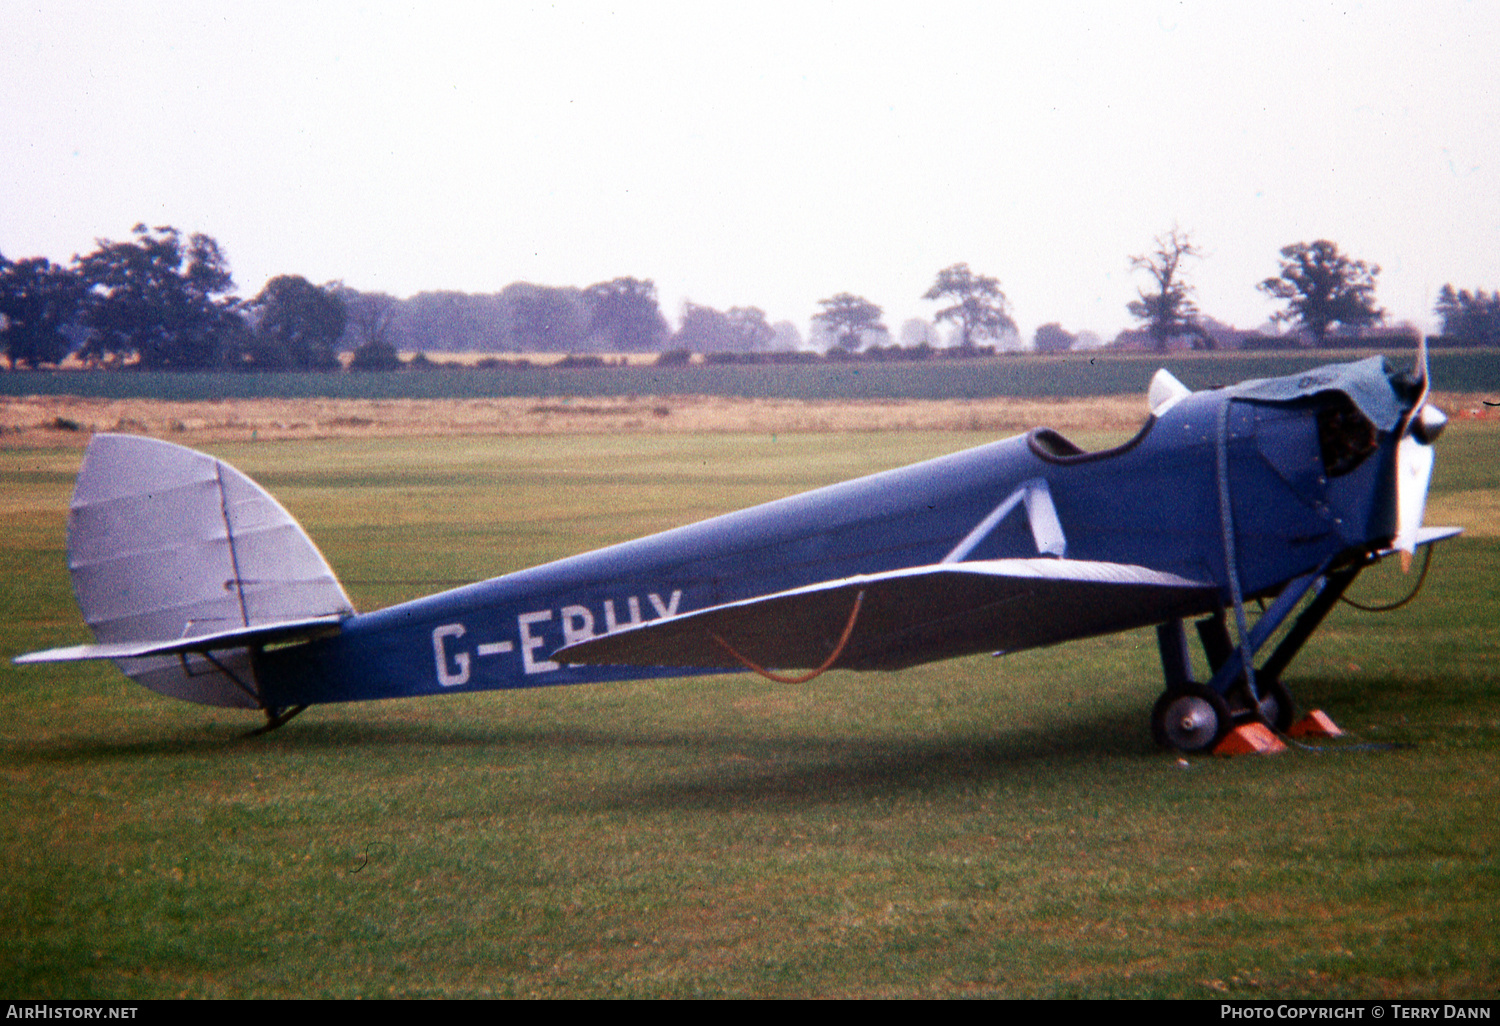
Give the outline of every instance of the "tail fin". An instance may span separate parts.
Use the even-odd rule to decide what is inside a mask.
[[[177,445],[143,437],[103,434],[95,436],[86,452],[70,507],[67,557],[80,610],[102,646],[229,634],[252,635],[253,629],[299,621],[353,615],[353,607],[324,558],[289,513],[260,486],[221,460]],[[210,705],[258,707],[250,650],[239,646],[212,657],[191,653],[115,660],[123,672],[146,687],[178,698]]]

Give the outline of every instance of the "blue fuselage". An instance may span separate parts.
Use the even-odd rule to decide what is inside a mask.
[[[1325,563],[1385,544],[1391,538],[1394,443],[1389,430],[1371,431],[1379,447],[1334,477],[1318,412],[1325,404],[1314,394],[1283,402],[1245,401],[1222,389],[1188,395],[1122,447],[1081,454],[1054,432],[1036,431],[912,466],[865,477],[348,619],[337,636],[259,655],[256,672],[269,705],[278,706],[682,674],[703,671],[562,665],[550,656],[564,645],[623,626],[824,581],[941,562],[1025,482],[1045,480],[1066,541],[1066,558],[1140,566],[1219,586],[1222,606],[1229,601],[1223,495],[1228,490],[1232,543],[1245,596],[1265,594]],[[1019,507],[971,545],[964,560],[1038,556],[1037,543],[1024,510]]]

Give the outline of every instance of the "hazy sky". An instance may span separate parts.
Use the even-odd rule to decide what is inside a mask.
[[[1427,324],[1440,286],[1500,287],[1500,4],[1490,2],[1024,3],[487,3],[3,2],[0,12],[0,253],[65,261],[141,221],[212,234],[226,250],[242,296],[282,272],[405,296],[429,289],[493,292],[514,281],[581,286],[623,275],[655,279],[663,309],[674,322],[684,299],[715,306],[756,305],[805,329],[821,298],[849,290],[884,306],[889,328],[938,308],[920,298],[940,268],[961,261],[1000,280],[1025,334],[1047,320],[1108,335],[1131,323],[1124,305],[1136,295],[1128,260],[1176,223],[1207,253],[1190,271],[1205,313],[1251,328],[1278,307],[1256,290],[1287,243],[1330,237],[1351,255],[1383,266],[1378,297],[1393,317]]]

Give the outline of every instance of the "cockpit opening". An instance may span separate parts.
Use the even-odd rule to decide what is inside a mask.
[[[1149,433],[1158,420],[1155,416],[1149,416],[1138,433],[1125,442],[1109,448],[1092,451],[1086,451],[1054,429],[1041,427],[1032,430],[1026,435],[1029,448],[1036,455],[1050,463],[1069,464],[1107,458],[1126,452],[1138,445]]]

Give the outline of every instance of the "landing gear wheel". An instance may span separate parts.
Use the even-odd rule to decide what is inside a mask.
[[[1259,693],[1258,716],[1261,721],[1278,733],[1285,733],[1294,722],[1295,708],[1289,691],[1280,680],[1264,681],[1257,679],[1257,689]]]
[[[1227,734],[1233,722],[1228,705],[1223,696],[1201,685],[1191,685],[1184,690],[1164,693],[1154,706],[1151,719],[1153,734],[1159,745],[1187,753],[1210,750]]]

